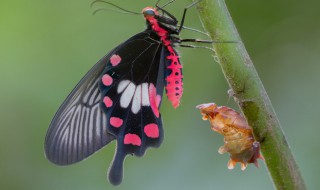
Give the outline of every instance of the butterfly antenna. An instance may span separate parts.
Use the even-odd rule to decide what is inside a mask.
[[[161,7],[162,9],[167,6],[173,3],[174,2],[176,1],[174,0],[172,0],[168,2]]]
[[[141,14],[143,13],[131,11],[123,8],[110,2],[101,0],[96,0],[92,2],[90,6],[93,7],[94,4],[99,3],[104,3],[112,6],[120,10],[111,9],[107,8],[101,8],[97,9],[92,13],[95,14],[98,12],[105,10],[109,10],[122,13],[127,14],[134,14],[139,15],[137,14]]]

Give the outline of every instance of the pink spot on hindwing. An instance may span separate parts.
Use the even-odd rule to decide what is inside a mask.
[[[112,55],[110,59],[110,64],[111,62],[112,66],[117,66],[121,61],[121,57],[119,55],[113,54],[115,55]]]
[[[105,86],[109,86],[113,83],[113,79],[110,75],[106,74],[105,75],[104,74],[102,78],[102,82]]]
[[[125,135],[124,140],[124,144],[131,144],[136,146],[140,146],[141,144],[141,140],[139,136],[135,134],[131,134],[129,133]]]
[[[110,120],[111,127],[112,126],[116,128],[118,128],[122,126],[123,122],[124,121],[120,118],[116,117],[111,117]]]
[[[108,108],[112,107],[113,103],[113,101],[107,96],[105,97],[104,97],[103,101],[106,107]]]
[[[155,115],[155,116],[159,118],[160,112],[159,114],[158,105],[156,91],[156,90],[155,86],[151,83],[150,82],[149,91],[149,95],[150,105]]]
[[[159,136],[159,129],[157,124],[152,123],[147,125],[144,128],[144,133],[150,138],[158,138]]]
[[[162,97],[159,95],[157,95],[156,98],[156,104],[159,109],[159,106],[161,102]]]

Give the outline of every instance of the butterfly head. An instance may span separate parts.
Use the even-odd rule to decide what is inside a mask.
[[[142,12],[145,18],[155,17],[153,16],[158,15],[158,11],[154,8],[151,7],[147,7],[143,9]]]

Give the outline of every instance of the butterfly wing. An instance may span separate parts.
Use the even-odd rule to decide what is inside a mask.
[[[59,165],[66,165],[75,163],[82,160],[95,152],[114,139],[114,136],[107,132],[106,128],[107,118],[100,109],[101,94],[98,87],[99,78],[102,72],[105,68],[105,64],[109,58],[109,54],[100,60],[81,80],[66,99],[55,115],[51,123],[46,136],[45,145],[45,149],[46,157],[52,162]]]
[[[50,125],[46,138],[45,146],[47,158],[54,163],[61,165],[71,164],[80,161],[89,156],[113,140],[117,139],[117,146],[115,156],[109,172],[109,179],[112,184],[118,184],[122,181],[123,163],[127,154],[134,154],[138,156],[142,156],[148,147],[159,147],[163,138],[163,133],[161,117],[159,110],[164,87],[164,67],[165,56],[168,52],[161,43],[157,35],[149,29],[132,37],[122,44],[117,47],[101,60],[88,72],[71,93],[57,112]]]
[[[163,133],[161,117],[159,110],[164,87],[164,68],[163,57],[165,49],[154,32],[148,30],[137,35],[132,39],[127,41],[125,48],[117,49],[111,57],[106,69],[103,72],[100,83],[100,89],[102,96],[101,108],[109,119],[107,122],[107,128],[108,132],[115,136],[117,140],[117,150],[112,164],[109,171],[109,179],[111,183],[116,185],[120,183],[122,179],[123,167],[123,162],[127,154],[133,154],[138,156],[142,156],[148,147],[157,147],[161,144],[163,137]]]

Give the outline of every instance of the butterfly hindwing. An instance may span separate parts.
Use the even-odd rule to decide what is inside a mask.
[[[164,64],[161,58],[164,53],[165,49],[161,43],[155,39],[158,38],[150,31],[146,31],[133,37],[126,42],[124,47],[115,50],[107,64],[106,68],[103,72],[100,83],[100,88],[103,100],[101,103],[101,108],[106,114],[109,119],[107,123],[107,128],[108,132],[115,136],[117,140],[117,148],[115,156],[109,172],[109,179],[111,183],[116,184],[121,182],[122,176],[123,160],[127,154],[133,154],[137,156],[142,156],[148,147],[157,147],[161,144],[163,137],[163,133],[161,117],[159,111],[164,85]]]

